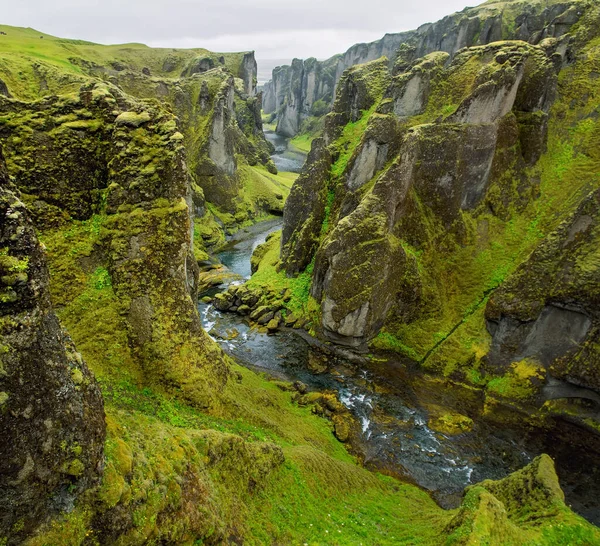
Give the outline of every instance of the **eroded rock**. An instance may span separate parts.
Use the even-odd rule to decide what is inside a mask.
[[[0,433],[2,440],[0,451],[0,536],[10,544],[19,544],[41,524],[62,511],[71,511],[79,494],[97,483],[103,468],[103,449],[105,430],[103,403],[98,384],[68,336],[62,329],[50,305],[46,258],[42,246],[37,239],[28,211],[15,194],[6,189],[9,181],[0,173]]]

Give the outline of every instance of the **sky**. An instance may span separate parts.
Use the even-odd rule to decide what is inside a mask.
[[[388,32],[398,32],[412,29],[464,8],[468,0],[307,0],[293,2],[282,0],[88,0],[0,0],[0,24],[29,27],[60,37],[83,39],[105,44],[140,42],[156,47],[200,47],[219,52],[255,50],[257,59],[267,61],[314,57],[325,59],[337,53],[342,53],[355,43],[374,41]],[[476,0],[470,5],[481,3]]]

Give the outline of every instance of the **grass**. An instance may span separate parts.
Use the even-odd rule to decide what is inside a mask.
[[[194,536],[218,537],[235,531],[248,544],[283,542],[296,543],[369,544],[431,544],[452,515],[442,510],[421,490],[371,473],[358,466],[342,444],[335,439],[330,422],[313,414],[310,408],[293,405],[290,392],[282,391],[278,385],[244,368],[231,365],[237,380],[230,381],[213,411],[207,412],[193,407],[157,385],[148,384],[132,359],[110,275],[95,252],[105,219],[100,215],[42,235],[49,254],[53,300],[61,303],[60,316],[82,354],[98,378],[103,392],[107,417],[106,466],[101,487],[82,499],[72,513],[56,520],[29,544],[101,544],[111,524],[98,527],[97,516],[124,509],[131,514],[131,526],[119,531],[125,544],[139,544],[165,540],[191,544]],[[413,517],[395,517],[399,513],[411,513]]]
[[[258,270],[247,283],[248,288],[259,288],[267,286],[277,292],[285,291],[286,289],[290,289],[291,297],[290,301],[286,302],[286,307],[298,317],[305,316],[310,313],[310,300],[309,296],[314,264],[310,264],[298,277],[288,278],[284,271],[279,269],[279,252],[281,240],[281,232],[278,232],[267,241],[268,249],[260,263]]]
[[[262,166],[250,166],[246,164],[240,164],[238,168],[239,174],[243,181],[243,185],[241,193],[241,199],[246,203],[247,207],[257,207],[260,209],[268,211],[283,211],[283,206],[290,192],[291,187],[298,176],[296,173],[286,172],[281,172],[277,174],[271,174],[267,169]]]
[[[359,144],[365,131],[370,118],[376,110],[377,104],[375,104],[367,111],[363,111],[361,117],[355,122],[350,122],[344,128],[341,137],[336,141],[336,145],[340,153],[339,157],[332,167],[331,172],[334,179],[339,178],[345,171],[348,163]]]
[[[297,136],[290,140],[289,145],[305,153],[309,153],[311,148],[312,142],[315,138],[315,136],[307,134],[303,134]]]

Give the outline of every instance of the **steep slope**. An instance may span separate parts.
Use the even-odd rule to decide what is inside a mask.
[[[303,121],[319,112],[325,106],[332,107],[338,82],[346,69],[386,56],[395,74],[403,73],[412,62],[432,52],[440,51],[448,53],[452,59],[461,48],[487,44],[500,40],[523,40],[535,45],[545,38],[563,36],[581,16],[583,3],[578,0],[563,0],[519,2],[507,2],[491,0],[477,7],[465,9],[434,23],[426,24],[413,31],[385,35],[382,39],[372,43],[355,45],[345,53],[321,62],[313,58],[303,61],[296,58],[290,66],[281,66],[273,70],[272,80],[264,86],[263,110],[267,113],[275,113],[277,120],[277,132],[286,136],[293,136],[302,131]]]
[[[268,380],[232,362],[202,330],[196,304],[197,269],[194,243],[203,196],[196,186],[194,166],[210,160],[211,145],[194,147],[185,137],[185,126],[169,110],[170,102],[136,98],[123,90],[127,84],[145,94],[136,77],[118,84],[90,78],[70,94],[50,95],[31,102],[0,97],[0,138],[5,149],[7,170],[0,164],[1,202],[11,207],[2,217],[2,245],[8,237],[1,281],[10,320],[3,322],[2,346],[15,342],[18,352],[2,353],[2,364],[21,365],[39,380],[36,365],[52,360],[40,373],[71,372],[62,380],[74,403],[56,402],[51,379],[41,382],[40,409],[65,418],[69,409],[85,417],[85,399],[96,392],[83,361],[97,376],[105,403],[106,433],[101,484],[79,495],[77,502],[58,505],[51,521],[43,521],[44,502],[32,522],[21,520],[26,506],[19,503],[16,523],[11,517],[3,524],[0,544],[20,543],[41,523],[45,524],[24,543],[31,545],[178,544],[301,544],[305,543],[450,544],[471,539],[503,544],[599,542],[599,532],[566,507],[550,460],[543,458],[503,483],[485,483],[466,496],[460,511],[441,510],[423,490],[364,470],[335,437],[335,425],[320,416],[330,405],[341,405],[329,394],[313,393],[301,398],[292,384]],[[329,129],[349,146],[342,152],[317,143],[313,151],[327,177],[336,153],[338,177],[344,172],[368,118],[360,109],[388,101],[381,100],[390,77],[384,63],[376,63],[348,78],[338,115],[331,116]],[[95,403],[91,419],[76,420],[75,432],[62,428],[57,462],[67,461],[66,472],[50,472],[51,483],[70,484],[67,494],[79,493],[94,481],[102,433],[101,408]],[[229,124],[230,74],[216,68],[211,74],[193,75],[222,106],[210,123],[210,134]],[[0,398],[0,420],[9,438],[18,437],[19,446],[45,447],[38,430],[18,426],[29,415],[12,415],[11,395]],[[82,357],[76,355],[49,308],[47,289],[31,311],[29,296],[47,276],[42,266],[42,249],[25,214],[31,214],[48,257],[49,295],[61,325],[67,329]],[[539,48],[510,44],[518,53],[513,60],[527,81],[539,81],[527,60],[541,54]],[[35,356],[21,342],[35,340],[38,310],[53,326],[50,346],[35,347]],[[337,205],[326,197],[319,234],[328,235],[338,221]],[[509,65],[499,70],[497,85],[516,86],[520,72]],[[85,424],[99,435],[80,439],[76,435]],[[220,138],[215,137],[213,160],[223,158]],[[20,193],[23,208],[5,188],[9,186]],[[31,478],[13,466],[6,475]],[[73,439],[90,447],[88,452],[67,443]],[[25,401],[32,394],[16,381]],[[15,485],[1,483],[2,496]],[[199,109],[205,95],[199,82]],[[167,92],[178,96],[176,83]],[[542,63],[541,82],[548,73]],[[188,158],[188,148],[199,157]]]
[[[192,186],[180,134],[174,116],[153,103],[134,101],[111,85],[90,83],[82,87],[78,96],[51,97],[30,104],[6,99],[0,107],[4,115],[1,136],[4,141],[9,172],[14,175],[27,203],[31,203],[38,225],[47,228],[67,226],[71,218],[94,222],[98,239],[84,251],[88,260],[86,267],[96,269],[100,277],[106,274],[119,297],[118,310],[126,316],[128,338],[142,367],[150,377],[179,387],[199,404],[207,404],[226,379],[226,370],[216,364],[223,359],[202,330],[193,299],[198,271],[192,251]],[[77,281],[75,271],[63,272]],[[208,362],[212,362],[211,370],[207,371]]]

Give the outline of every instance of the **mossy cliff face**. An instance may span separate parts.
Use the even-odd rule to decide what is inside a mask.
[[[452,60],[448,52],[432,53],[407,65],[399,75],[389,75],[385,59],[352,68],[341,78],[333,111],[326,117],[323,138],[314,142],[310,161],[291,192],[284,214],[280,267],[290,276],[311,275],[309,308],[315,329],[337,343],[364,348],[390,349],[419,362],[426,370],[485,387],[490,415],[499,401],[517,401],[541,418],[554,413],[577,414],[581,425],[595,430],[592,405],[599,403],[597,367],[597,261],[596,257],[597,127],[598,91],[593,74],[598,70],[598,7],[583,1],[577,25],[559,38],[546,38],[536,46],[520,42],[500,42],[458,51]],[[558,398],[586,399],[581,408],[560,409],[548,401]],[[526,20],[527,7],[518,21]]]
[[[303,187],[298,181],[287,203],[282,242],[282,261],[288,272],[294,274],[309,265],[318,244],[311,295],[321,304],[324,333],[339,342],[357,346],[375,335],[392,313],[399,317],[414,317],[423,298],[423,282],[414,249],[422,248],[437,229],[453,234],[459,242],[465,240],[467,228],[462,215],[479,204],[488,189],[511,167],[522,171],[526,163],[520,152],[518,116],[524,116],[529,109],[537,108],[541,126],[553,95],[554,78],[552,65],[541,50],[533,46],[501,44],[466,51],[444,71],[444,53],[428,58],[391,82],[383,60],[355,68],[341,81],[338,100],[326,122],[324,141],[329,141],[332,160],[327,175],[321,178],[320,191],[309,192],[319,197],[313,210],[322,211],[311,234],[307,230],[311,222],[296,216],[307,209],[298,205]],[[435,103],[438,83],[442,87],[447,78],[468,79],[452,115],[439,118]],[[435,123],[415,125],[414,117],[421,116],[437,119]],[[414,95],[410,89],[416,79],[423,91]],[[420,212],[424,211],[437,224],[430,225]],[[399,112],[413,112],[413,117],[392,115]]]
[[[386,35],[381,39],[372,43],[355,45],[345,53],[321,62],[311,59],[304,61],[295,59],[290,66],[281,66],[273,70],[272,80],[264,86],[264,111],[277,114],[277,133],[292,137],[301,131],[303,121],[312,116],[321,115],[314,110],[321,103],[329,107],[333,105],[337,85],[345,69],[386,56],[390,61],[394,74],[404,73],[414,61],[433,52],[446,52],[452,57],[463,48],[487,44],[501,40],[521,40],[536,44],[549,37],[560,38],[578,21],[589,2],[581,0],[543,2],[538,0],[525,3],[501,2],[491,0],[477,7],[465,9],[434,23],[424,25],[413,31]]]
[[[119,300],[119,309],[126,322],[128,337],[136,358],[151,379],[182,389],[197,404],[206,406],[226,381],[227,371],[224,358],[202,330],[193,299],[196,291],[198,269],[192,251],[192,185],[185,159],[185,152],[175,118],[153,102],[136,102],[114,87],[88,83],[77,96],[48,98],[35,103],[5,102],[2,135],[5,140],[8,167],[35,213],[40,227],[65,229],[70,217],[88,221],[95,214],[95,239],[87,256],[82,256],[87,268],[106,267],[108,278]]]
[[[203,50],[154,49],[139,45],[129,47],[97,45],[45,36],[43,41],[34,31],[4,26],[6,35],[0,45],[5,61],[0,68],[0,74],[7,82],[6,96],[11,88],[13,96],[26,100],[58,94],[77,93],[80,86],[87,82],[107,82],[136,98],[158,100],[178,117],[193,183],[194,212],[211,236],[206,238],[207,244],[213,244],[223,237],[222,222],[231,228],[272,212],[281,213],[282,204],[276,204],[279,191],[267,185],[257,183],[255,170],[277,172],[270,158],[270,148],[262,133],[261,96],[256,94],[256,63],[253,53],[218,54]]]
[[[89,391],[83,359],[98,377],[105,403],[107,431],[102,482],[79,496],[75,506],[60,504],[61,512],[28,541],[28,545],[246,544],[363,543],[392,544],[442,544],[461,524],[451,524],[458,513],[441,509],[423,490],[370,472],[360,466],[340,442],[352,434],[354,424],[335,397],[311,392],[299,397],[292,385],[268,380],[228,360],[201,329],[194,299],[197,283],[191,236],[207,227],[191,221],[201,202],[186,155],[184,125],[157,100],[138,100],[112,84],[86,81],[74,94],[48,97],[31,103],[1,99],[0,136],[6,148],[7,165],[47,249],[50,277],[49,292],[62,325],[66,326],[83,358],[64,356],[42,346],[31,359],[32,370],[47,353],[54,358],[40,373],[52,373],[57,362],[65,362],[72,379],[74,401]],[[380,107],[391,80],[384,61],[352,74],[345,85],[346,105],[329,123],[327,138],[318,144],[321,164],[314,174],[326,173],[328,181],[315,180],[318,198],[323,200],[322,220],[311,222],[315,241],[303,235],[297,238],[304,246],[294,256],[289,236],[290,264],[308,260],[306,270],[291,282],[277,265],[279,237],[274,236],[262,250],[257,275],[280,284],[271,293],[291,302],[308,300],[314,250],[343,220],[341,201],[349,193],[344,184],[363,192],[370,172],[382,172],[402,147],[397,139],[398,121]],[[494,527],[478,535],[519,545],[524,535],[536,544],[568,543],[572,537],[598,542],[598,531],[562,506],[551,518],[515,521],[520,504],[499,488],[492,495],[511,510],[510,522],[521,533],[506,537]],[[42,252],[37,242],[26,267],[23,249],[33,232],[31,226],[9,241],[3,281],[8,304],[26,310],[18,331],[2,337],[29,346],[35,333],[27,332],[37,315],[29,309],[28,291],[41,289],[28,274]],[[203,58],[188,65],[175,54],[164,71],[177,75],[188,69],[199,83],[199,99],[214,92],[228,111],[229,77],[215,78],[215,90],[202,91],[204,79],[214,68]],[[78,491],[77,473],[84,480],[93,475],[91,458],[100,451],[70,444],[68,435],[65,454],[71,494]],[[28,522],[16,521],[1,542],[19,542]],[[373,143],[353,157],[366,126]],[[53,412],[57,396],[41,394],[41,408]],[[35,430],[16,441],[44,447]],[[67,341],[55,321],[48,344]],[[361,206],[360,195],[344,204],[347,216]],[[387,236],[389,230],[378,211],[372,225]],[[7,225],[20,227],[17,205],[12,206]],[[527,491],[527,498],[541,499],[539,479]],[[27,430],[25,424],[11,422],[8,438]],[[57,419],[72,418],[61,398]],[[101,414],[99,410],[84,426],[94,426]],[[333,414],[333,424],[314,413]],[[514,373],[529,374],[529,366],[520,366]],[[11,409],[11,398],[2,397],[1,404]],[[156,64],[148,64],[148,73],[159,72]],[[41,385],[53,389],[52,376]],[[30,358],[23,349],[14,358]],[[350,179],[344,176],[348,167],[355,173]],[[63,480],[60,470],[49,478]],[[29,380],[35,386],[41,374]],[[125,72],[120,63],[112,69]]]
[[[228,214],[237,215],[240,222],[264,213],[259,202],[245,204],[242,194],[248,178],[243,167],[263,165],[276,172],[270,158],[270,152],[262,131],[261,106],[261,95],[247,94],[247,86],[244,81],[233,77],[225,67],[219,66],[203,72],[183,73],[187,76],[176,80],[151,76],[129,70],[121,72],[109,79],[132,96],[150,99],[155,98],[166,102],[179,119],[195,189],[194,201],[197,217],[203,217],[207,214],[206,201]]]
[[[44,251],[36,236],[25,205],[9,189],[3,159],[0,153],[0,432],[2,436],[0,467],[0,540],[5,544],[18,544],[40,525],[63,510],[70,510],[81,493],[98,482],[103,466],[103,447],[105,432],[103,401],[95,379],[69,337],[62,329],[50,303],[48,273]]]

